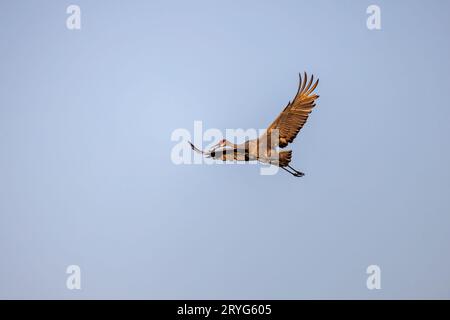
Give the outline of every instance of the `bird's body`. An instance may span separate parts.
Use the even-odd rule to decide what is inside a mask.
[[[318,84],[318,80],[313,83],[314,75],[308,82],[306,72],[302,81],[301,74],[298,91],[294,99],[289,103],[261,136],[258,139],[248,140],[241,144],[234,144],[225,139],[222,140],[207,152],[198,149],[190,142],[192,149],[214,159],[219,159],[225,161],[235,160],[236,161],[257,161],[277,166],[285,170],[295,176],[303,176],[304,174],[296,170],[289,165],[292,158],[292,150],[280,151],[277,148],[284,148],[293,141],[307,120],[310,113],[315,106],[315,101],[319,96],[313,93]]]

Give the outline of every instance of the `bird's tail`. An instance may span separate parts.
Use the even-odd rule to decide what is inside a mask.
[[[288,166],[291,161],[292,155],[292,150],[288,150],[290,151],[283,151],[279,153],[279,165],[280,167],[284,167]]]

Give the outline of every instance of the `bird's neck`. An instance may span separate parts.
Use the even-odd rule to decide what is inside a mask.
[[[238,145],[230,142],[231,141],[226,141],[225,144],[225,146],[230,147],[234,149],[238,147]]]

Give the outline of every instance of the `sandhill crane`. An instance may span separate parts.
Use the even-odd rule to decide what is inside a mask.
[[[218,159],[225,161],[233,160],[242,161],[251,161],[256,160],[260,162],[278,166],[284,170],[297,177],[301,177],[305,174],[288,165],[292,158],[292,150],[282,151],[278,151],[276,147],[284,148],[290,143],[292,143],[306,122],[310,113],[315,106],[315,100],[320,96],[313,93],[320,81],[313,82],[314,76],[312,75],[309,81],[305,71],[303,79],[299,73],[299,85],[297,93],[293,100],[289,103],[259,138],[246,141],[240,144],[234,144],[224,138],[206,152],[199,149],[189,142],[193,150],[211,158]],[[223,149],[217,150],[219,148]]]

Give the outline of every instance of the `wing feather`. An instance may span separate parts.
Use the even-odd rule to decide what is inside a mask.
[[[266,134],[270,134],[272,130],[277,129],[279,136],[279,140],[278,144],[280,148],[283,148],[293,141],[306,122],[311,111],[316,106],[315,101],[319,96],[313,93],[317,87],[319,82],[318,78],[314,83],[314,76],[312,75],[308,83],[308,77],[305,71],[303,79],[300,73],[299,75],[299,87],[295,97],[283,110],[268,128]]]

